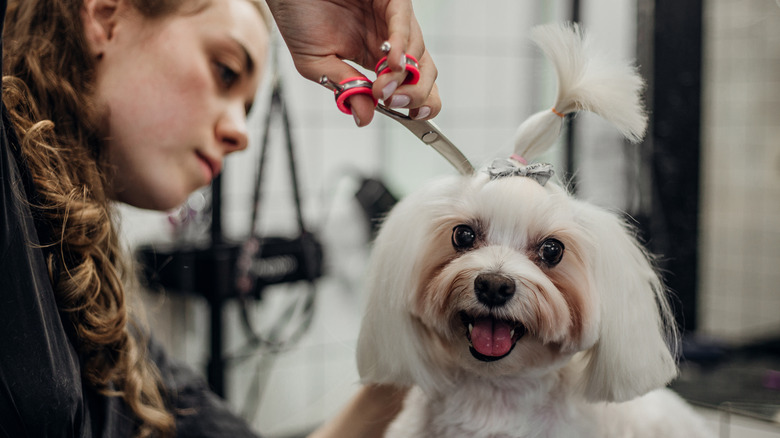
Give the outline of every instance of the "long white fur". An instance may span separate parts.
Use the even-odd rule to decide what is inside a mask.
[[[359,372],[364,383],[387,383],[415,387],[405,403],[405,408],[385,437],[392,438],[559,437],[708,437],[708,429],[684,402],[669,390],[658,390],[676,375],[676,366],[666,342],[670,331],[663,321],[671,319],[662,284],[647,255],[635,239],[632,229],[613,213],[570,197],[561,187],[550,182],[543,190],[530,178],[510,177],[505,181],[489,181],[485,174],[472,178],[453,177],[438,181],[404,198],[389,215],[375,243],[369,270],[369,301],[361,329],[357,354]],[[479,212],[492,208],[488,220],[500,224],[514,220],[500,213],[506,209],[504,199],[484,199],[481,195],[493,184],[511,184],[525,189],[542,190],[558,206],[544,222],[555,222],[562,213],[577,227],[587,231],[588,265],[595,282],[599,312],[596,338],[575,351],[548,360],[541,351],[538,365],[491,375],[493,364],[488,364],[479,372],[470,365],[454,363],[412,310],[423,286],[420,269],[429,261],[423,258],[429,245],[450,245],[449,241],[433,242],[431,225],[440,218],[479,202]],[[517,200],[523,210],[543,208]],[[514,246],[511,234],[506,234],[507,246]],[[486,256],[484,266],[492,265],[496,260]]]
[[[619,215],[571,197],[560,185],[551,181],[543,187],[530,178],[514,176],[492,180],[484,172],[471,177],[449,177],[435,182],[407,196],[389,213],[375,242],[368,274],[369,300],[362,323],[357,352],[358,369],[363,382],[413,386],[402,412],[385,435],[392,438],[563,437],[704,437],[713,436],[692,409],[664,386],[678,373],[671,346],[676,342],[673,320],[663,283],[632,229]],[[420,296],[434,279],[425,277],[431,264],[442,264],[442,270],[463,268],[462,275],[469,278],[479,271],[496,272],[518,279],[517,299],[534,292],[523,287],[530,281],[558,292],[527,250],[533,232],[559,233],[567,239],[567,254],[583,266],[577,292],[589,301],[572,311],[584,314],[582,328],[568,339],[543,340],[531,331],[519,340],[511,353],[496,362],[483,363],[467,354],[466,339],[450,324],[428,320],[420,310]],[[581,58],[585,50],[578,28],[545,27],[536,32],[537,40],[555,60],[566,85],[556,106],[594,110],[635,137],[641,137],[646,120],[634,86],[622,88],[622,93],[606,92],[598,78],[637,85],[633,70],[620,66],[609,73],[607,66]],[[477,220],[485,228],[484,247],[473,250],[473,255],[431,260],[452,250],[450,240],[441,238],[443,225],[462,218]],[[474,293],[467,288],[452,293],[451,301]],[[461,311],[454,302],[438,303],[446,310]],[[519,308],[523,314],[531,313],[529,324],[544,324],[533,319],[535,310]],[[596,65],[599,75],[588,75]],[[538,133],[544,130],[538,124],[533,130]]]
[[[638,142],[644,135],[647,124],[647,117],[642,104],[641,93],[644,87],[644,81],[631,64],[616,62],[598,53],[588,36],[575,24],[550,24],[532,29],[532,38],[543,51],[553,65],[558,79],[557,97],[552,109],[541,111],[533,115],[521,124],[515,135],[515,153],[529,161],[548,150],[558,138],[564,125],[564,119],[557,114],[568,114],[580,111],[590,111],[613,123],[618,130],[632,142]]]
[[[598,236],[600,241],[610,244],[597,246],[594,250],[597,288],[602,294],[600,298],[602,315],[599,340],[588,353],[587,368],[584,373],[586,386],[585,395],[589,400],[625,401],[668,383],[677,373],[676,365],[669,348],[676,349],[676,331],[671,328],[673,320],[666,295],[666,291],[658,274],[648,260],[648,256],[632,235],[632,228],[618,219],[615,214],[588,205],[580,218],[584,226]]]
[[[415,262],[423,251],[428,231],[426,227],[411,226],[405,219],[392,220],[388,217],[375,241],[367,275],[368,279],[367,286],[370,296],[360,332],[357,354],[358,369],[363,381],[377,383],[391,383],[405,386],[416,385],[432,390],[449,386],[452,382],[447,376],[436,372],[422,339],[418,337],[417,323],[408,310],[413,298],[409,293],[415,286],[413,279],[419,277],[420,264]],[[409,218],[421,224],[430,223],[439,213],[439,206],[456,197],[461,189],[469,184],[471,180],[459,178],[435,183],[405,198],[393,208],[390,216]],[[425,208],[420,209],[420,201],[427,204]]]

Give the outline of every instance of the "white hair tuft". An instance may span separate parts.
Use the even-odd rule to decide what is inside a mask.
[[[644,82],[633,65],[609,60],[594,51],[588,38],[576,24],[539,25],[532,30],[533,39],[553,64],[558,80],[557,98],[552,109],[541,111],[526,119],[517,130],[515,137],[515,154],[529,161],[543,153],[552,146],[562,131],[565,115],[579,111],[592,112],[613,123],[622,134],[632,142],[639,142],[644,136],[647,124],[647,117],[641,97]]]

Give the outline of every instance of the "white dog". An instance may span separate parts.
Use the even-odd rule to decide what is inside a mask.
[[[558,185],[546,182],[551,173],[548,165],[524,163],[550,147],[560,132],[564,114],[589,109],[614,123],[628,138],[642,138],[647,121],[639,97],[643,82],[629,65],[610,65],[591,53],[588,42],[575,26],[547,26],[535,30],[535,39],[556,66],[560,87],[554,108],[534,115],[519,128],[515,152],[510,160],[500,160],[473,177],[452,177],[435,183],[403,199],[388,216],[375,242],[369,276],[370,297],[358,343],[358,368],[363,381],[413,386],[402,411],[385,436],[399,437],[698,437],[710,435],[694,411],[672,392],[663,388],[678,371],[668,345],[677,341],[663,285],[648,256],[635,239],[633,231],[616,214],[575,199]]]

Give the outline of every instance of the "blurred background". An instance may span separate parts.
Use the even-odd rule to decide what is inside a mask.
[[[776,0],[590,0],[518,1],[414,0],[415,11],[439,71],[438,84],[444,107],[435,122],[477,167],[510,153],[514,131],[526,117],[553,104],[556,80],[549,64],[528,38],[533,25],[576,20],[611,57],[635,60],[648,84],[646,99],[652,120],[645,143],[626,144],[612,127],[591,114],[578,115],[548,157],[579,197],[627,212],[636,222],[649,249],[656,254],[672,292],[677,319],[684,332],[682,375],[672,386],[702,410],[722,437],[780,437],[780,118],[780,3]],[[299,437],[339,411],[358,387],[354,353],[364,301],[362,282],[376,215],[428,180],[455,172],[442,158],[393,121],[378,115],[370,126],[361,129],[336,109],[331,92],[297,75],[285,46],[275,37],[274,52],[251,115],[251,145],[248,151],[228,158],[223,175],[215,186],[195,194],[180,210],[166,214],[121,207],[124,236],[144,267],[142,299],[152,331],[174,357],[193,365],[258,430],[270,437]],[[255,281],[235,286],[242,272]]]

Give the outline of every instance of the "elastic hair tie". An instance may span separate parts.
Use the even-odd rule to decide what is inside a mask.
[[[565,118],[565,114],[563,113],[558,112],[555,108],[554,106],[552,109],[551,107],[551,111],[558,116],[562,118]]]
[[[526,165],[528,164],[527,160],[525,159],[521,156],[513,153],[513,154],[510,155],[510,158],[521,163],[521,164]]]

